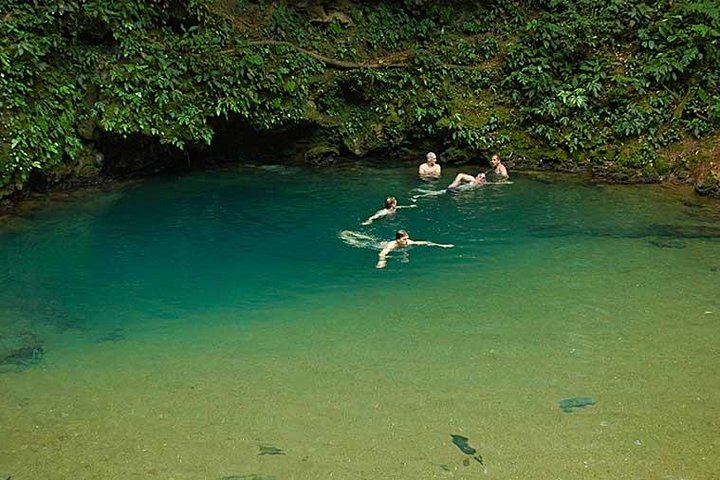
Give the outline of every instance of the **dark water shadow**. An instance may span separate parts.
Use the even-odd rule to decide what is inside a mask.
[[[43,358],[45,353],[44,346],[42,339],[33,333],[29,332],[21,332],[23,333],[7,334],[0,336],[0,373],[15,372],[24,370],[35,366],[39,364]]]

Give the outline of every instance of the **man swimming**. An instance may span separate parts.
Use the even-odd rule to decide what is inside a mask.
[[[400,208],[413,208],[417,205],[403,206],[397,206],[397,199],[393,196],[388,196],[385,201],[385,208],[379,210],[374,214],[362,223],[362,225],[370,225],[372,222],[381,218],[395,213],[396,210]]]
[[[451,192],[455,192],[472,188],[486,184],[486,178],[485,174],[481,172],[476,176],[474,177],[468,174],[463,173],[459,173],[451,184],[445,189],[434,191],[428,191],[418,190],[422,193],[412,196],[412,201],[415,202],[420,198],[432,197],[445,194]]]
[[[386,243],[378,255],[378,261],[376,265],[376,268],[380,269],[385,267],[387,263],[387,257],[389,253],[397,249],[404,248],[410,246],[434,246],[444,248],[451,248],[455,246],[452,244],[440,244],[428,241],[421,241],[411,240],[407,231],[403,230],[398,230],[395,236],[395,240]]]

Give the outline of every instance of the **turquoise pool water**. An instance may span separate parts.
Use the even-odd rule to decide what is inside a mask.
[[[0,478],[317,479],[515,478],[712,479],[720,472],[720,205],[685,192],[656,186],[596,186],[574,178],[542,174],[515,174],[512,183],[423,199],[369,226],[360,226],[392,194],[405,206],[419,190],[442,189],[458,170],[447,168],[441,181],[427,184],[415,178],[414,169],[362,165],[325,170],[255,166],[155,180],[34,211],[0,226],[0,355],[26,342],[36,350],[0,367]],[[385,269],[376,270],[377,248],[349,245],[338,236],[346,229],[379,241],[391,239],[396,229],[407,228],[412,238],[456,245],[450,249],[419,247],[392,254]],[[565,412],[560,400],[586,396],[596,403]],[[477,455],[464,454],[450,435],[463,435]]]

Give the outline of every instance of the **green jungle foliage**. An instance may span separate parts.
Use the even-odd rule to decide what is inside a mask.
[[[442,2],[411,0],[380,2],[353,1],[303,2],[224,0],[4,0],[0,5],[0,197],[23,188],[34,171],[49,175],[94,176],[102,169],[102,140],[140,135],[180,149],[212,142],[219,121],[240,121],[260,133],[311,123],[321,131],[313,150],[352,152],[358,155],[401,147],[443,146],[450,157],[468,158],[494,151],[525,156],[535,161],[597,165],[661,174],[670,167],[656,153],[685,139],[711,137],[720,127],[720,5],[717,1],[543,0],[515,1],[505,0]]]

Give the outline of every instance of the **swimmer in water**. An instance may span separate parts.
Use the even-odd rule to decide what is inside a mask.
[[[455,190],[462,186],[472,187],[476,186],[480,186],[486,183],[486,177],[485,173],[480,172],[477,176],[472,176],[468,174],[462,173],[457,174],[454,180],[447,188],[447,190]]]
[[[428,152],[426,155],[426,162],[420,165],[418,169],[418,173],[421,178],[430,179],[439,178],[441,174],[441,166],[435,162],[437,162],[437,158],[435,152]]]
[[[379,210],[374,214],[362,223],[362,225],[370,225],[374,221],[389,215],[394,214],[397,209],[402,208],[411,208],[416,207],[416,205],[404,206],[398,206],[397,203],[398,203],[396,198],[392,196],[388,196],[385,201],[385,208]]]
[[[387,263],[387,256],[392,251],[410,246],[434,246],[444,248],[451,248],[455,246],[451,244],[440,244],[428,241],[421,241],[411,240],[407,231],[403,230],[397,230],[394,241],[387,242],[379,253],[376,268],[380,269],[385,267]]]
[[[506,166],[501,162],[499,155],[495,154],[491,158],[491,163],[495,176],[500,180],[507,180],[509,177]]]
[[[412,201],[417,201],[417,199],[441,195],[451,192],[455,192],[472,188],[484,185],[487,182],[485,173],[480,173],[474,177],[468,174],[460,173],[456,176],[454,180],[446,189],[435,191],[424,191],[423,193],[412,196]]]

